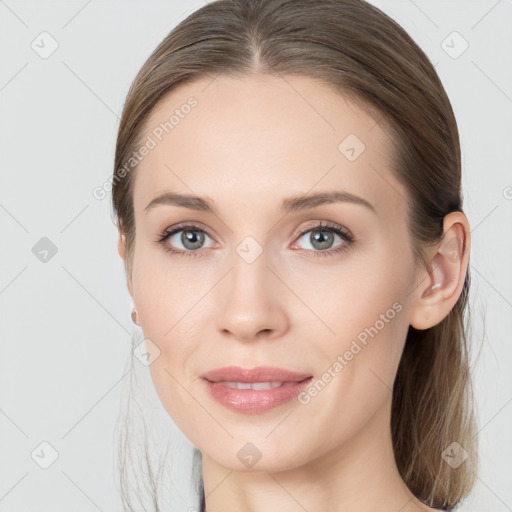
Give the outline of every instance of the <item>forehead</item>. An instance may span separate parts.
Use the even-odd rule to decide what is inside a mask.
[[[203,78],[177,87],[163,99],[145,123],[143,141],[150,148],[137,167],[134,194],[135,211],[142,211],[155,195],[169,191],[213,197],[221,209],[223,203],[235,203],[240,208],[259,208],[263,200],[268,208],[270,199],[274,197],[277,209],[282,198],[318,190],[344,190],[367,199],[382,214],[403,213],[405,191],[390,172],[391,144],[384,127],[375,119],[328,86],[310,77],[252,75],[239,78],[224,76]]]

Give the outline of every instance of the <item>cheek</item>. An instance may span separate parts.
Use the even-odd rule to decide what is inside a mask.
[[[162,248],[145,246],[141,245],[135,255],[132,281],[133,285],[134,300],[145,336],[157,340],[162,340],[163,344],[177,336],[177,332],[188,329],[201,319],[201,313],[205,304],[204,299],[215,284],[216,274],[212,274],[211,265],[207,262],[195,264],[193,257],[186,261],[175,256],[168,255]],[[182,348],[186,348],[186,342],[192,336],[181,334]]]
[[[196,355],[207,331],[207,319],[211,317],[211,298],[208,293],[213,289],[218,277],[207,263],[201,264],[181,263],[176,257],[172,258],[162,251],[141,248],[136,255],[132,278],[134,298],[144,338],[150,340],[158,347],[159,355],[149,367],[155,388],[164,406],[174,419],[182,413],[179,404],[190,403],[191,397],[181,386],[187,387],[192,377],[197,374],[197,368],[191,366],[197,358]]]
[[[307,305],[320,322],[318,323],[326,340],[330,339],[335,348],[340,340],[349,340],[376,323],[379,330],[383,330],[383,322],[396,324],[395,317],[405,317],[397,314],[397,309],[405,308],[405,301],[412,277],[412,268],[403,257],[399,263],[391,248],[379,247],[370,251],[356,252],[340,258],[339,264],[320,265],[298,260],[286,268],[280,269],[296,295]],[[297,302],[297,311],[301,316],[293,317],[296,324],[300,326],[300,319],[304,317],[304,308]]]
[[[325,321],[337,334],[325,334],[310,352],[310,358],[315,361],[319,372],[316,381],[300,399],[312,430],[322,431],[323,447],[333,447],[351,438],[358,432],[363,431],[371,418],[378,414],[384,414],[384,407],[391,399],[393,386],[408,327],[406,306],[382,283],[374,283],[373,292],[361,293],[356,296],[344,295],[347,300],[341,308],[336,309],[330,314],[324,310]]]
[[[388,285],[387,281],[373,282],[371,287],[363,288],[360,280],[352,293],[348,290],[329,297],[336,304],[331,308],[324,308],[321,313],[325,319],[325,323],[334,331],[334,335],[323,337],[326,342],[321,349],[327,355],[326,366],[331,368],[337,363],[335,370],[343,374],[357,386],[369,384],[391,388],[399,361],[408,327],[407,314],[407,306],[403,300],[403,294]]]
[[[310,272],[307,279],[300,278],[295,284],[294,291],[302,297],[307,298],[307,304],[321,322],[317,322],[318,329],[322,334],[310,353],[321,372],[325,369],[325,382],[329,381],[328,387],[339,392],[341,400],[366,399],[370,402],[376,397],[391,391],[408,329],[408,294],[412,277],[412,267],[404,258],[399,264],[393,256],[385,257],[386,252],[381,249],[379,258],[354,258],[342,268]],[[300,326],[300,317],[296,316],[295,321]]]
[[[211,287],[207,282],[201,283],[201,279],[177,267],[146,267],[137,270],[134,286],[140,322],[144,338],[149,339],[158,347],[159,355],[149,367],[155,390],[164,408],[177,426],[188,435],[196,431],[192,420],[202,412],[193,399],[195,389],[190,382],[195,370],[194,363],[199,357],[198,353],[206,331],[205,320],[207,301],[200,300]]]

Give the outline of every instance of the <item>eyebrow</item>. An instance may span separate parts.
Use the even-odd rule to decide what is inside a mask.
[[[282,201],[281,210],[283,213],[287,213],[309,209],[317,206],[339,202],[345,202],[362,205],[373,212],[377,213],[374,207],[366,200],[360,197],[345,191],[325,191],[312,194],[288,198]],[[177,206],[199,211],[209,212],[217,215],[214,205],[214,201],[208,197],[202,197],[194,195],[166,192],[151,200],[145,208],[146,213],[153,208],[160,205],[170,205]]]

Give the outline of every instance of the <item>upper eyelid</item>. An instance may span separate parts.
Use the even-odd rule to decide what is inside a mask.
[[[165,228],[161,233],[167,233],[167,235],[175,234],[176,232],[185,231],[201,231],[205,233],[212,238],[214,238],[210,234],[208,229],[200,224],[190,223],[183,223],[177,225],[173,227]]]
[[[296,234],[298,235],[303,234],[309,230],[317,228],[331,228],[349,232],[348,228],[333,222],[329,221],[313,221],[305,227],[300,229]],[[207,234],[209,234],[209,229],[205,226],[200,223],[197,224],[194,222],[189,223],[185,222],[186,223],[181,223],[173,227],[166,228],[161,232],[169,232],[167,233],[176,232],[182,230],[194,230],[203,231]],[[192,229],[186,229],[188,228],[194,228]]]
[[[348,235],[350,234],[350,230],[342,225],[328,221],[313,221],[312,223],[308,223],[308,225],[300,229],[297,234],[301,235],[313,230],[317,230],[319,231],[324,229],[327,230],[335,230],[340,231]]]

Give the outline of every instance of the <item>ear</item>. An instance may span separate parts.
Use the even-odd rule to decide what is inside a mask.
[[[410,312],[410,325],[419,330],[427,329],[441,322],[449,313],[456,303],[461,293],[464,282],[469,261],[470,243],[470,230],[468,220],[462,212],[452,212],[445,216],[443,223],[443,238],[440,243],[428,251],[427,267],[420,274],[420,283],[413,292],[415,294]]]
[[[119,221],[117,225],[118,229],[118,252],[120,256],[124,263],[126,263],[126,238],[123,232],[119,223]],[[131,276],[127,275],[127,285],[129,293],[133,301],[133,296]],[[126,264],[125,267],[126,270]]]

